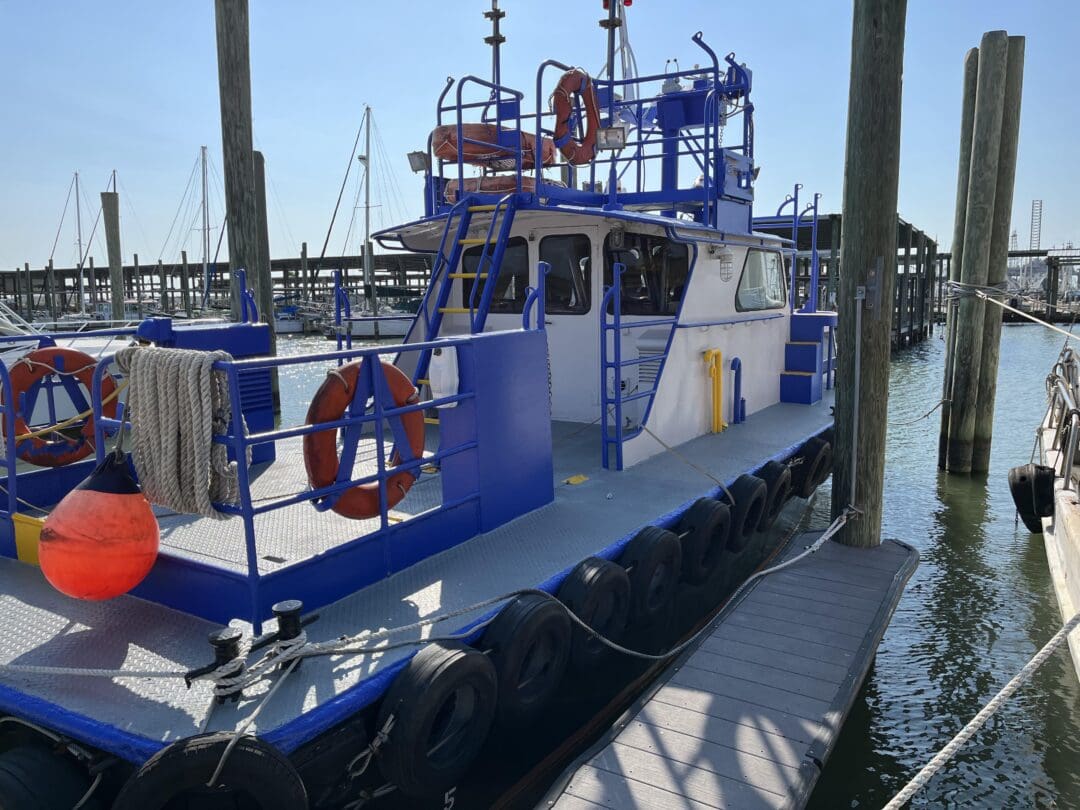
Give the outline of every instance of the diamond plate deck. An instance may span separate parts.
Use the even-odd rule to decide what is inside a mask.
[[[639,528],[715,489],[713,482],[672,454],[663,453],[620,473],[601,469],[599,427],[557,422],[553,427],[556,489],[555,502],[411,567],[320,610],[321,617],[307,632],[314,641],[409,623],[557,577],[585,557],[609,550]],[[69,599],[52,590],[35,567],[0,559],[0,662],[71,667],[185,670],[209,661],[208,622],[130,596],[96,604]],[[146,758],[165,742],[198,733],[210,702],[210,685],[200,681],[189,691],[176,679],[23,676],[0,670],[0,710],[39,720],[134,761]],[[380,695],[379,676],[386,680],[412,651],[402,648],[378,655],[329,657],[312,660],[278,690],[251,729],[289,751]],[[752,415],[747,422],[682,445],[678,453],[720,480],[729,481],[831,424],[828,399],[813,407],[778,404]],[[280,555],[290,561],[313,554],[358,531],[357,523],[301,505],[268,515],[259,537],[260,555]],[[219,521],[176,516],[162,519],[163,541],[175,551],[238,565],[243,548],[240,518]],[[304,479],[299,451],[282,442],[276,463],[256,483],[256,497],[269,497]],[[255,709],[269,685],[266,681],[247,691],[243,701],[214,710],[210,729],[232,729]],[[422,510],[439,488],[434,478],[419,482],[399,508],[403,514]],[[423,636],[457,630],[478,617],[468,616],[424,630]],[[575,485],[561,483],[579,473],[588,479]],[[279,564],[260,561],[265,571]]]

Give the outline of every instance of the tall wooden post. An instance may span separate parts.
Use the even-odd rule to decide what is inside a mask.
[[[248,275],[262,321],[270,325],[271,333],[271,346],[275,346],[274,331],[274,317],[273,294],[266,200],[264,155],[259,151],[253,151],[253,165],[257,226],[257,262]]]
[[[193,314],[190,284],[189,268],[186,250],[181,250],[181,257],[180,284],[182,304],[185,314],[190,318]]]
[[[161,258],[158,261],[158,271],[160,302],[161,310],[167,314],[170,310],[170,298],[168,288],[168,280]]]
[[[957,189],[954,219],[954,228],[947,280],[951,282],[959,282],[961,278],[963,247],[969,183],[979,59],[979,48],[972,48],[965,56]],[[957,328],[957,302],[947,300],[953,297],[946,288],[944,295],[946,316],[946,342],[938,459],[939,469],[947,468],[948,437],[952,408],[953,374]]]
[[[57,313],[55,297],[55,281],[53,260],[50,259],[46,268],[45,279],[45,287],[47,308],[49,315],[51,321],[57,320]]]
[[[141,319],[144,313],[143,296],[143,281],[141,268],[139,262],[139,258],[137,252],[133,256],[133,277],[135,290],[136,306],[136,310],[139,318]]]
[[[1005,285],[1007,269],[1010,227],[1019,133],[1025,46],[1025,37],[1012,35],[1008,38],[1006,79],[1004,86],[1004,99],[989,256],[987,285],[992,286]],[[1000,344],[1002,310],[993,304],[987,305],[983,324],[982,351],[975,419],[971,472],[986,472],[989,468]]]
[[[961,278],[966,290],[987,285],[1000,146],[1008,45],[1008,37],[1005,31],[992,31],[983,35],[980,45],[971,162],[964,231]],[[957,331],[953,367],[953,380],[946,469],[952,472],[966,473],[971,471],[976,409],[983,342],[984,301],[973,295],[965,295],[960,299],[957,315]]]
[[[101,192],[102,215],[106,239],[106,244],[109,267],[109,276],[111,319],[119,320],[124,318],[124,282],[120,238],[118,192]]]
[[[96,271],[94,263],[94,257],[90,256],[88,260],[89,271],[87,279],[88,285],[88,292],[91,308],[96,311],[97,307],[97,286]]]
[[[230,282],[232,318],[238,320],[240,312],[238,282],[234,272],[246,268],[250,277],[256,275],[258,256],[257,217],[253,171],[253,149],[249,49],[249,20],[247,0],[215,0],[216,30],[223,155],[223,165],[229,246]]]
[[[841,542],[856,546],[874,546],[880,544],[894,279],[896,270],[897,216],[902,79],[907,0],[854,0],[851,68],[843,200],[842,267],[838,298],[840,356],[838,360],[832,510],[835,518],[851,505],[861,511],[858,518],[847,523],[837,537]]]
[[[25,262],[24,267],[26,283],[26,311],[25,318],[29,321],[33,320],[34,299],[32,277],[29,262]]]
[[[315,294],[313,277],[309,275],[307,242],[306,241],[301,244],[300,265],[300,285],[308,285],[308,291],[309,298],[314,299]]]

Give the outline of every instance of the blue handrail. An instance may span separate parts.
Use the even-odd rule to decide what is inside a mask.
[[[541,260],[538,264],[537,287],[527,287],[526,296],[522,314],[522,328],[528,331],[532,307],[536,305],[537,313],[536,320],[537,324],[536,328],[540,331],[545,331],[545,300],[546,278],[550,270],[550,263]]]

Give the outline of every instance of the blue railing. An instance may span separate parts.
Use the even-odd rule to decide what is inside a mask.
[[[664,353],[622,360],[622,329],[654,327],[664,325],[674,327],[678,316],[642,320],[622,321],[621,297],[622,275],[626,267],[617,261],[613,266],[612,285],[605,291],[600,307],[600,327],[602,435],[602,461],[605,469],[623,470],[623,443],[641,432],[641,428],[626,432],[623,422],[623,405],[630,402],[653,397],[660,382],[659,374],[650,389],[624,395],[621,389],[621,369],[654,361],[663,362],[667,354],[667,348]],[[609,360],[608,335],[612,337],[612,349]],[[609,373],[612,378],[612,394],[608,394]],[[615,449],[613,460],[610,451],[612,445]],[[607,316],[610,308],[612,312],[610,323]],[[608,421],[613,417],[613,425]]]
[[[378,346],[301,356],[222,361],[213,367],[226,375],[233,416],[227,432],[214,437],[214,442],[228,446],[233,459],[245,459],[253,447],[328,431],[341,431],[345,443],[335,480],[327,485],[279,494],[257,502],[252,495],[253,470],[243,463],[237,465],[239,499],[237,503],[215,503],[217,511],[243,519],[245,573],[197,560],[183,559],[165,553],[137,594],[217,621],[236,616],[248,618],[258,626],[277,598],[301,598],[309,605],[325,604],[405,566],[387,562],[395,556],[394,543],[411,536],[409,543],[431,544],[454,538],[456,543],[476,533],[481,491],[478,482],[467,475],[443,475],[441,504],[400,523],[390,521],[386,486],[390,478],[407,471],[418,479],[429,465],[451,464],[457,471],[476,462],[454,462],[459,455],[477,451],[481,431],[476,422],[477,370],[462,371],[458,392],[411,404],[398,405],[393,399],[379,355],[457,349],[478,352],[477,339],[484,341],[484,350],[517,351],[512,332],[450,338],[398,346]],[[316,364],[337,364],[363,360],[350,408],[340,420],[247,433],[240,406],[245,377],[276,368]],[[378,492],[378,525],[312,558],[266,573],[260,571],[256,517],[309,501],[318,513],[332,509],[344,492],[360,485],[376,485]],[[440,432],[443,443],[436,451],[414,457],[401,417],[439,407],[443,419],[454,419],[454,429]],[[126,427],[122,419],[110,419],[102,413],[101,382],[110,358],[101,362],[93,377],[92,394],[98,459],[104,458],[107,437]],[[375,471],[353,471],[353,465],[364,430],[373,435]],[[443,523],[417,540],[410,524],[427,522],[445,515]],[[332,558],[353,560],[352,567],[336,568]],[[504,336],[510,343],[491,342]]]

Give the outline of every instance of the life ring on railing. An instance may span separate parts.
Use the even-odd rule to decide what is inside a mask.
[[[581,165],[593,161],[596,154],[596,141],[600,124],[599,105],[594,86],[586,72],[579,67],[565,72],[560,79],[552,97],[556,121],[554,132],[554,144],[570,164]],[[570,120],[573,107],[572,95],[577,95],[584,103],[587,125],[586,132],[580,141],[570,134]]]
[[[353,398],[363,361],[355,361],[332,371],[317,391],[307,413],[306,423],[310,425],[341,420]],[[337,429],[329,429],[304,435],[303,441],[304,457],[309,483],[315,488],[328,487],[336,481],[340,462],[337,453]],[[365,519],[378,516],[380,512],[378,483],[358,484],[343,492],[332,508],[335,513],[354,519]],[[395,366],[384,361],[381,365],[396,408],[419,402],[418,392],[407,375]],[[422,458],[425,442],[423,412],[418,410],[400,416],[414,458]],[[404,498],[417,476],[411,471],[402,471],[386,479],[386,501],[389,510]],[[397,467],[402,461],[396,449],[390,458],[390,466]]]
[[[462,125],[462,136],[465,141],[459,146],[457,139],[457,125],[440,125],[434,129],[431,136],[432,148],[435,157],[445,161],[456,162],[460,154],[465,163],[483,165],[495,170],[514,170],[516,166],[516,149],[512,146],[500,146],[498,140],[501,133],[516,132],[491,124],[471,123]],[[535,168],[535,136],[521,131],[521,146],[522,170]],[[555,162],[555,149],[553,140],[542,137],[541,160],[543,166],[552,166]]]
[[[28,426],[33,414],[23,412],[20,399],[48,376],[57,375],[73,378],[90,392],[97,360],[76,349],[51,346],[36,349],[15,362],[10,369],[12,396],[15,407],[14,429],[16,440],[16,453],[20,459],[37,466],[58,467],[78,461],[88,456],[94,449],[94,420],[92,410],[85,410],[71,418],[45,428],[35,430]],[[115,380],[106,373],[101,380],[102,414],[109,418],[115,418],[117,409]],[[64,428],[74,428],[82,423],[77,433],[63,433]]]

